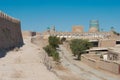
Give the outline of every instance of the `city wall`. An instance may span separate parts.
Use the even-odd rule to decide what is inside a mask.
[[[0,49],[3,49],[14,48],[14,47],[23,45],[23,40],[21,32],[21,28],[20,21],[14,18],[9,16],[6,14],[2,12],[0,12]]]

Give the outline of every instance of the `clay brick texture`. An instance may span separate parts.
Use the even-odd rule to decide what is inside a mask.
[[[23,40],[21,32],[21,28],[20,21],[9,16],[8,16],[5,14],[1,12],[0,13],[0,49],[13,48],[18,46],[18,47],[22,45],[23,45]]]
[[[72,28],[72,32],[84,32],[83,27],[81,26],[73,26]]]

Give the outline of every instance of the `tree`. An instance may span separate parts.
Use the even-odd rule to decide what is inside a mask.
[[[55,36],[50,36],[49,39],[49,45],[51,45],[55,50],[57,48],[59,43],[60,43],[60,39]]]
[[[85,40],[81,39],[73,39],[72,41],[71,39],[70,47],[72,51],[72,52],[74,55],[75,57],[77,54],[77,59],[80,60],[81,59],[81,55],[85,53],[87,49],[91,48],[92,46],[92,45],[88,40],[84,39]]]
[[[113,31],[114,34],[118,36],[120,35],[120,33],[119,33],[115,31]]]
[[[51,53],[55,52],[55,50],[52,46],[48,45],[47,46],[43,48],[46,52],[47,52],[48,56],[52,56],[53,54]]]
[[[52,59],[58,62],[60,58],[59,59],[59,54],[56,49],[57,48],[59,43],[60,43],[60,39],[55,36],[50,36],[48,42],[49,40],[49,45],[47,45],[47,46],[43,48],[47,53],[49,57],[50,56],[54,58]]]

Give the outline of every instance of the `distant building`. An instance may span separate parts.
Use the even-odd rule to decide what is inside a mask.
[[[97,20],[90,20],[89,28],[89,32],[99,32],[99,21]]]
[[[90,28],[89,32],[84,32],[83,27],[84,26],[78,26],[80,25],[74,26],[72,28],[72,32],[59,32],[55,30],[55,26],[53,26],[50,28],[48,28],[48,33],[47,31],[44,35],[46,40],[47,39],[48,39],[49,36],[56,36],[60,38],[64,38],[63,37],[67,39],[67,40],[76,39],[88,39],[92,44],[93,42],[93,46],[96,47],[106,47],[104,48],[109,47],[113,47],[120,44],[120,37],[117,37],[119,36],[112,33],[114,32],[99,32],[99,22],[96,20],[91,20],[90,23]]]
[[[84,26],[73,26],[72,28],[72,32],[84,32],[83,27]]]
[[[120,63],[120,49],[119,51],[120,47],[115,47],[113,48],[109,48],[108,53],[108,60],[118,60]]]
[[[54,33],[55,31],[55,26],[53,26],[50,28],[50,32]]]

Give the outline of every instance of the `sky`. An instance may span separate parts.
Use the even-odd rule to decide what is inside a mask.
[[[77,25],[83,26],[85,31],[88,31],[89,27],[89,21],[92,20],[99,20],[99,24],[100,30],[102,29],[105,31],[110,31],[110,28],[113,27],[118,32],[120,32],[120,0],[0,0],[0,10],[11,16],[16,18],[20,20],[21,22],[21,29],[24,30],[28,30],[41,32],[47,29],[47,27],[55,26],[57,31],[70,31],[72,30],[72,26]]]

